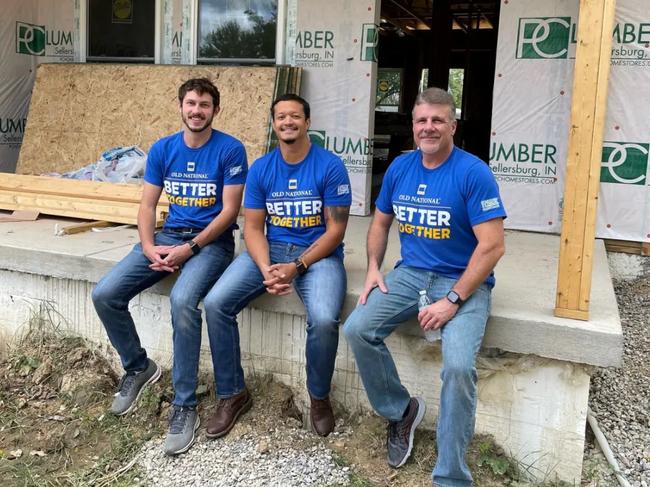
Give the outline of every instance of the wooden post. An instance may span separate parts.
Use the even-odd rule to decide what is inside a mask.
[[[589,305],[591,286],[593,250],[595,235],[595,227],[603,138],[603,133],[607,102],[607,92],[615,8],[615,0],[580,0],[571,116],[564,195],[564,201],[555,312],[556,316],[585,320],[589,318]]]

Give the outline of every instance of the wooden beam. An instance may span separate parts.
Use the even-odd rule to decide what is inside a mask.
[[[650,256],[650,242],[625,241],[621,240],[605,239],[604,241],[606,250],[609,252],[615,252],[639,255],[646,256]]]
[[[135,184],[98,182],[66,179],[51,177],[0,173],[0,209],[37,211],[43,214],[128,224],[136,224],[138,210],[142,193],[142,186]],[[156,214],[157,222],[163,221],[163,213],[168,212],[169,205],[164,191],[159,201]]]
[[[43,176],[22,175],[16,174],[0,173],[0,190],[11,190],[26,193],[42,194],[47,193],[52,195],[71,196],[100,200],[130,202],[139,203],[142,195],[142,184],[111,183],[69,179]],[[161,200],[161,204],[167,204],[166,200]]]
[[[563,214],[555,312],[556,316],[585,320],[589,318],[589,302],[590,298],[596,216],[608,82],[615,8],[615,0],[580,0],[570,128],[565,182]]]
[[[116,225],[112,222],[104,221],[87,221],[89,222],[78,223],[66,226],[61,227],[57,235],[69,235],[86,232],[95,228],[103,228],[112,227]]]

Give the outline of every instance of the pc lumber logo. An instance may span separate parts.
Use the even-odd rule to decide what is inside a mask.
[[[648,162],[648,158],[650,151],[650,143],[610,142],[606,141],[603,145],[600,181],[604,183],[633,184],[631,185],[645,185],[647,181]]]
[[[565,59],[568,57],[571,29],[571,17],[541,17],[537,18],[520,18],[517,39],[517,46],[516,59]]]
[[[18,21],[16,23],[16,53],[23,54],[41,56],[45,56],[46,40],[46,31],[45,26],[30,24]]]
[[[327,140],[326,131],[320,130],[309,130],[308,133],[311,143],[323,148],[327,148]]]

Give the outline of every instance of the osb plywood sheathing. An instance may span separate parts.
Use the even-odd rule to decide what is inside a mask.
[[[214,127],[238,137],[244,144],[251,162],[265,152],[268,133],[269,109],[274,93],[278,67],[174,66],[164,65],[58,64],[40,64],[38,69],[29,112],[27,125],[17,167],[17,174],[38,174],[69,171],[96,161],[104,150],[117,146],[137,145],[147,151],[155,140],[181,129],[177,89],[184,81],[193,77],[208,77],[217,85],[221,93],[221,111],[215,119]]]

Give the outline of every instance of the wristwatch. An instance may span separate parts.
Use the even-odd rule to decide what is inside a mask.
[[[296,270],[298,274],[299,275],[303,275],[305,274],[307,270],[307,266],[304,262],[300,257],[299,257],[294,260],[294,264],[296,265]]]
[[[191,250],[193,255],[198,255],[201,250],[201,248],[196,241],[192,239],[187,242],[190,247]]]
[[[463,305],[465,301],[453,290],[451,290],[447,293],[446,297],[448,301],[459,306],[459,307]]]

